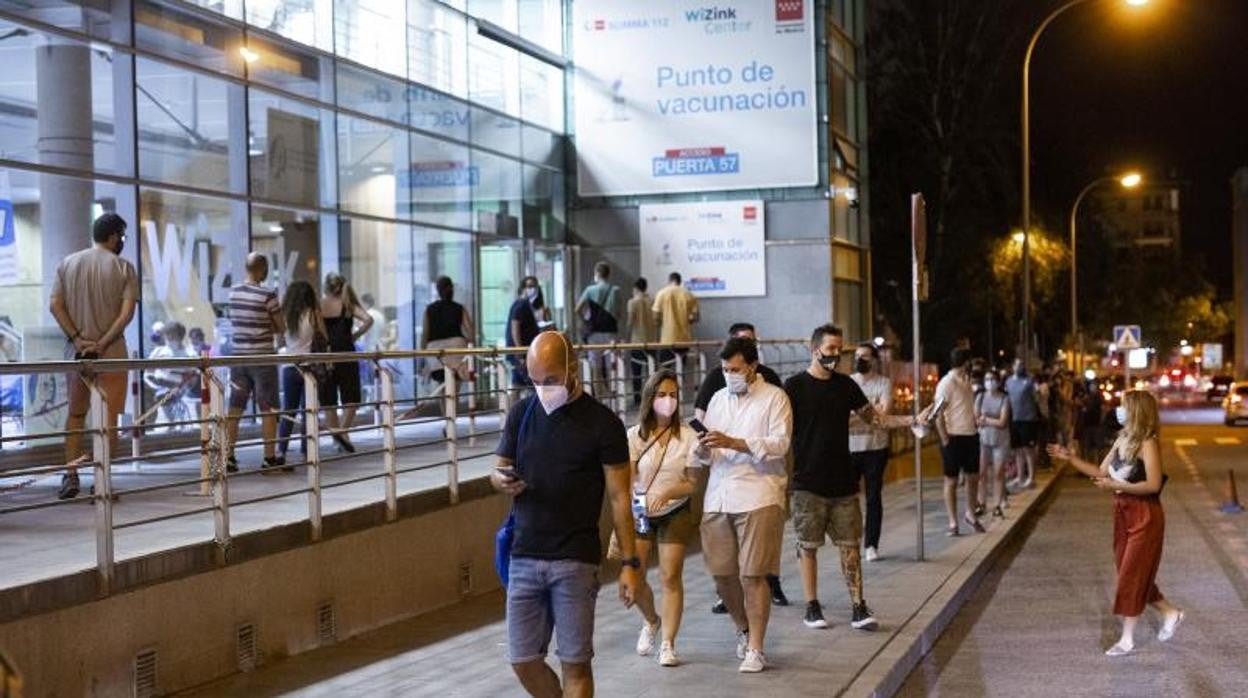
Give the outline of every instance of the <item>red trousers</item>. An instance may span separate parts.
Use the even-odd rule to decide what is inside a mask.
[[[1155,580],[1160,564],[1164,538],[1165,520],[1164,512],[1158,496],[1139,496],[1120,494],[1114,496],[1114,551],[1118,578],[1113,613],[1120,616],[1132,617],[1141,615],[1146,605],[1160,601],[1164,598],[1156,585]]]

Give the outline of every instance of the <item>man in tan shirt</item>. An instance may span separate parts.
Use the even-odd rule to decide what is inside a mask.
[[[677,271],[669,274],[669,284],[657,293],[652,310],[657,315],[660,326],[660,343],[666,344],[693,342],[691,324],[698,322],[699,316],[698,302],[695,296],[682,286],[682,276]],[[673,350],[665,349],[660,352],[660,362],[672,362],[678,353],[682,358],[689,352],[687,348]]]
[[[646,344],[656,340],[655,324],[652,309],[653,300],[647,292],[649,282],[644,278],[639,278],[634,282],[632,298],[627,302],[627,318],[629,330],[629,342],[636,344]],[[639,405],[643,381],[642,377],[648,362],[648,352],[641,350],[633,350],[630,355],[634,406]]]
[[[105,213],[93,223],[93,246],[64,258],[57,269],[50,300],[50,311],[67,339],[66,358],[83,359],[124,359],[129,355],[123,333],[133,316],[139,297],[139,285],[134,265],[120,257],[126,238],[127,223],[116,213]],[[127,372],[96,373],[92,378],[105,395],[108,413],[103,418],[115,447],[117,418],[126,403]],[[66,432],[83,431],[90,404],[90,391],[82,375],[73,372],[68,378],[69,393]],[[76,497],[80,488],[76,465],[86,460],[90,455],[81,448],[81,433],[69,433],[65,441],[65,456],[70,466],[63,479],[58,497],[65,499]]]

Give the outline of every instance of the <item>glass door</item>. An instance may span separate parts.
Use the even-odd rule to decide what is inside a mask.
[[[504,346],[506,323],[511,305],[517,296],[523,276],[524,265],[523,242],[517,241],[482,241],[478,247],[480,319],[479,323],[482,346]]]
[[[531,261],[529,272],[539,280],[548,306],[551,312],[551,319],[556,329],[569,330],[568,288],[570,288],[563,246],[532,243],[532,252],[529,257]]]

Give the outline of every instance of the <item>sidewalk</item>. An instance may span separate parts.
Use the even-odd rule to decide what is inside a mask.
[[[683,666],[662,670],[653,658],[638,657],[633,649],[641,621],[636,611],[626,610],[618,602],[613,584],[605,584],[599,598],[595,669],[598,696],[653,696],[834,695],[890,695],[969,595],[1014,531],[1035,511],[1054,480],[1049,472],[1036,489],[1014,496],[1006,520],[986,521],[988,533],[947,539],[938,478],[926,479],[924,491],[926,562],[915,562],[914,493],[912,480],[887,485],[881,561],[865,564],[867,600],[881,624],[874,634],[849,628],[850,605],[834,548],[825,548],[820,558],[820,589],[830,630],[809,630],[802,623],[802,593],[794,554],[784,554],[782,575],[792,606],[773,609],[766,642],[770,668],[761,675],[739,676],[731,622],[709,612],[715,592],[698,553],[690,556],[685,567],[686,613],[677,646]],[[402,695],[523,696],[506,662],[502,594],[497,592],[197,689],[190,696],[315,696]],[[925,452],[925,465],[937,462],[934,448]],[[792,550],[792,530],[786,530],[786,550]]]

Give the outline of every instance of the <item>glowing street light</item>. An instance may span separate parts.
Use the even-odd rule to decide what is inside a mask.
[[[1012,241],[1018,244],[1023,244],[1026,240],[1026,235],[1022,231],[1018,231],[1012,234]]]
[[[1136,172],[1132,172],[1122,176],[1119,180],[1120,184],[1125,188],[1134,188],[1140,185],[1142,181],[1142,175]]]

